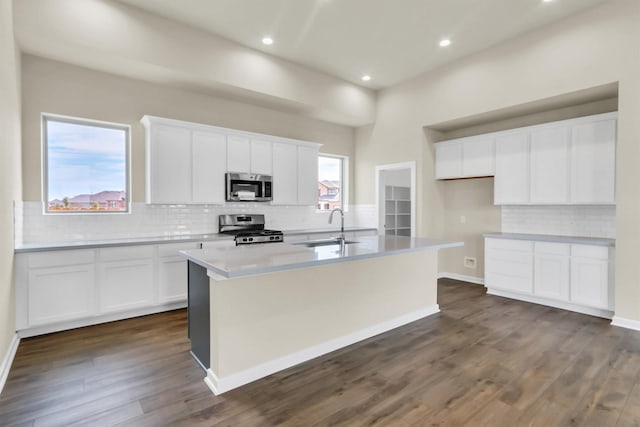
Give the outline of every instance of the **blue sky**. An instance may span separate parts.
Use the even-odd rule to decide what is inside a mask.
[[[48,196],[49,200],[75,197],[79,194],[91,194],[106,190],[119,191],[126,191],[126,134],[125,130],[89,126],[71,123],[53,121],[50,118],[47,122],[48,150]]]
[[[319,180],[331,180],[335,181],[340,180],[340,159],[334,158],[323,157],[319,157]]]

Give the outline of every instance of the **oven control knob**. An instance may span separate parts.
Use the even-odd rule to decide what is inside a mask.
[[[247,240],[251,241],[255,240],[251,237]]]

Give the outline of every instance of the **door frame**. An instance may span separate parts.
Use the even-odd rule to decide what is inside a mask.
[[[379,233],[385,234],[383,212],[383,206],[381,203],[381,192],[384,190],[380,188],[381,180],[381,173],[385,171],[401,170],[406,169],[410,169],[410,176],[411,222],[411,237],[416,237],[416,161],[408,161],[399,163],[376,165],[375,187],[376,203],[376,210],[378,218],[378,227]]]

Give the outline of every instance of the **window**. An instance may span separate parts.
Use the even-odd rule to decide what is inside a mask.
[[[327,155],[321,154],[318,158],[318,200],[317,209],[320,211],[328,211],[337,208],[343,208],[343,202],[346,200],[344,188],[346,188],[348,158],[343,156]]]
[[[82,119],[48,115],[43,115],[43,197],[45,201],[45,213],[117,213],[128,212],[129,200],[129,126]]]

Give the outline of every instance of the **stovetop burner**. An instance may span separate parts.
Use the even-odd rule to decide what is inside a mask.
[[[219,215],[219,232],[223,234],[230,234],[235,236],[236,245],[252,244],[259,243],[272,243],[283,242],[283,233],[278,230],[272,230],[264,229],[264,215],[260,214],[237,214],[233,215]]]
[[[255,230],[257,231],[240,232],[236,234],[235,239],[236,245],[246,244],[265,243],[274,243],[283,241],[283,232],[276,230]]]

